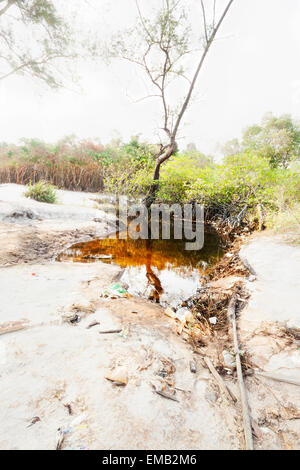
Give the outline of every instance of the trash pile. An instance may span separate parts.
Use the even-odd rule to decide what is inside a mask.
[[[197,291],[195,295],[184,301],[179,309],[173,309],[169,307],[164,311],[166,315],[176,320],[178,324],[177,329],[177,334],[183,334],[186,339],[191,338],[194,344],[200,346],[207,345],[207,339],[211,339],[217,331],[227,331],[228,327],[227,308],[234,292],[237,297],[238,305],[238,311],[245,306],[249,295],[246,291],[244,285],[245,278],[252,282],[256,279],[255,275],[252,271],[251,266],[247,266],[247,261],[240,258],[237,250],[235,247],[231,252],[226,254],[222,259],[207,275],[203,277],[203,284]]]
[[[245,260],[242,260],[239,255],[239,247],[235,247],[229,252],[221,259],[219,263],[216,264],[209,274],[209,278],[211,281],[226,277],[232,276],[247,277],[256,273],[251,272],[251,268],[247,266],[247,263],[245,263]]]

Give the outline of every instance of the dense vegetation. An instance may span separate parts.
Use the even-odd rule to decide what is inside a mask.
[[[221,220],[237,226],[247,218],[249,223],[254,220],[261,226],[267,222],[272,225],[290,223],[299,224],[299,198],[300,194],[299,175],[300,131],[297,123],[289,116],[276,117],[269,115],[263,119],[261,126],[252,126],[245,130],[242,141],[232,141],[225,145],[224,157],[221,164],[214,163],[213,158],[200,153],[193,144],[184,151],[175,153],[162,167],[159,189],[156,197],[157,201],[169,203],[177,202],[182,203],[197,202],[205,205],[207,220]],[[21,145],[0,144],[0,183],[12,182],[22,184],[34,184],[42,180],[64,189],[91,191],[104,191],[127,194],[134,196],[145,194],[152,183],[152,174],[158,147],[141,142],[138,137],[134,137],[127,143],[113,141],[107,146],[87,141],[78,142],[73,138],[67,138],[54,145],[46,144],[38,140],[23,140]]]
[[[88,142],[75,143],[72,138],[66,138],[53,145],[48,144],[36,139],[27,140],[23,139],[20,145],[9,145],[3,142],[0,146],[0,183],[34,184],[41,180],[47,181],[58,187],[72,190],[91,191],[99,191],[104,189],[104,176],[103,172],[105,164],[98,161],[97,156],[104,150],[103,146]]]

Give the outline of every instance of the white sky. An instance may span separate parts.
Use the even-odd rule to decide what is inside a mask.
[[[276,114],[290,113],[296,118],[300,118],[300,0],[235,0],[219,35],[220,39],[213,47],[202,71],[197,88],[197,99],[186,115],[179,145],[183,147],[190,142],[195,142],[201,151],[214,154],[218,144],[239,136],[244,127],[259,121],[265,112],[271,111]],[[75,134],[81,138],[98,138],[105,144],[119,132],[124,140],[135,134],[141,134],[142,138],[155,141],[155,131],[157,127],[158,103],[149,101],[133,102],[142,95],[134,96],[134,89],[140,89],[136,73],[131,67],[115,64],[109,67],[100,62],[92,66],[84,63],[80,66],[82,93],[65,90],[54,92],[21,77],[12,77],[0,83],[0,141],[16,141],[22,137],[36,137],[49,141],[53,141],[66,135]],[[107,31],[111,26],[122,28],[129,24],[134,8],[134,0],[90,0],[90,6],[82,17],[84,22],[82,27]],[[141,0],[141,5],[156,4],[158,0]]]

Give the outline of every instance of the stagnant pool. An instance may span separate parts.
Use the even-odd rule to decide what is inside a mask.
[[[81,263],[102,262],[116,264],[124,269],[119,281],[126,286],[129,293],[147,298],[165,305],[170,305],[176,308],[181,304],[182,300],[187,298],[194,294],[201,285],[201,278],[210,267],[220,260],[224,253],[220,245],[220,240],[217,234],[206,232],[204,239],[204,247],[198,251],[186,251],[185,246],[185,240],[144,240],[122,239],[110,237],[103,239],[98,239],[82,243],[77,243],[59,255],[57,261],[68,261]]]

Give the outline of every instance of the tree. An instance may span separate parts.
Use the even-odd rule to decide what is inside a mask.
[[[276,168],[280,167],[287,168],[291,160],[297,160],[300,156],[300,125],[289,115],[284,115],[277,117],[270,113],[268,113],[263,117],[261,125],[255,125],[246,129],[243,135],[242,146],[245,149],[253,150],[261,156],[268,159],[271,167]]]
[[[199,2],[202,19],[202,35],[195,48],[193,43],[194,37],[186,9],[183,0],[161,0],[162,7],[151,17],[144,16],[137,0],[138,25],[130,30],[123,31],[112,40],[107,52],[108,57],[125,59],[141,69],[148,79],[154,92],[148,96],[159,98],[161,105],[163,117],[162,129],[165,137],[156,156],[153,182],[145,201],[146,205],[150,207],[154,200],[159,186],[160,166],[178,150],[177,141],[178,133],[187,109],[190,104],[197,80],[208,53],[225,18],[234,0],[227,1],[225,9],[220,12],[219,18],[217,21],[217,0],[209,1],[213,11],[209,11],[203,0]],[[172,94],[176,89],[178,80],[184,80],[187,84],[185,91],[179,104],[173,105]],[[193,72],[188,65],[188,58],[193,59]]]
[[[73,38],[70,29],[58,12],[54,0],[0,0],[0,81],[5,79],[15,74],[20,74],[37,78],[52,87],[62,87],[64,71],[57,69],[57,60],[74,59],[77,55]]]
[[[284,115],[277,117],[271,113],[267,113],[263,118],[260,125],[255,124],[246,128],[243,134],[241,143],[236,139],[227,143],[223,148],[224,155],[227,156],[249,151],[268,160],[271,168],[287,168],[292,160],[296,160],[300,158],[300,124],[294,120],[290,115]]]

